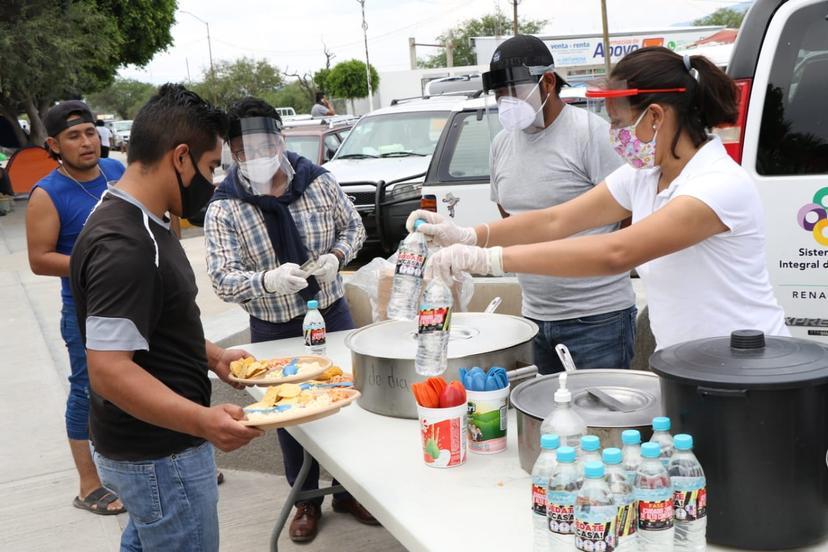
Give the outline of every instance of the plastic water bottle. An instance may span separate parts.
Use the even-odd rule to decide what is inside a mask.
[[[633,485],[628,481],[626,471],[622,463],[622,451],[617,448],[608,448],[603,450],[603,461],[605,465],[605,478],[614,497],[617,509],[616,526],[617,546],[614,552],[637,552],[638,548],[637,535],[637,510],[633,494]]]
[[[641,436],[639,430],[626,430],[622,432],[622,441],[623,445],[622,454],[623,457],[622,462],[630,486],[634,485],[635,477],[638,469],[642,461],[640,448]]]
[[[559,374],[559,388],[554,395],[554,409],[543,421],[541,427],[541,434],[555,434],[560,436],[562,446],[569,446],[575,448],[576,454],[580,449],[580,439],[587,433],[587,425],[572,407],[572,395],[566,386],[568,377],[566,371]]]
[[[557,435],[543,434],[540,440],[541,451],[532,469],[532,507],[534,552],[549,552],[550,548],[547,512],[547,493],[551,478],[557,465],[556,450],[560,445],[560,440]]]
[[[580,456],[578,459],[579,474],[585,478],[584,467],[588,462],[593,461],[602,462],[600,441],[599,437],[592,435],[584,435],[580,441]]]
[[[312,355],[319,355],[324,356],[326,352],[326,328],[324,319],[318,308],[318,301],[312,300],[307,302],[307,312],[303,320],[303,331],[306,353]]]
[[[706,479],[701,465],[692,451],[693,445],[693,440],[691,436],[686,434],[678,434],[673,439],[675,449],[668,468],[673,490],[675,537],[675,551],[680,552],[702,552],[706,550],[706,514],[707,504]]]
[[[557,465],[551,478],[547,495],[547,512],[550,548],[550,552],[567,552],[573,550],[575,539],[575,520],[574,511],[576,498],[582,482],[576,463],[576,450],[569,446],[561,446],[557,451]]]
[[[661,448],[658,443],[649,442],[641,445],[642,463],[637,472],[634,487],[634,496],[638,503],[638,540],[640,552],[670,552],[674,550],[674,518],[672,488],[670,478],[666,469],[660,460]]]
[[[616,549],[617,541],[615,526],[615,522],[617,515],[617,508],[614,497],[605,479],[605,472],[604,465],[599,461],[590,461],[585,464],[584,470],[585,478],[576,499],[575,512],[575,545],[577,550],[588,552]]]
[[[387,312],[388,319],[397,320],[414,320],[417,316],[417,308],[423,282],[424,267],[428,253],[427,239],[425,235],[415,230],[425,221],[417,220],[414,225],[415,231],[411,233],[400,243],[397,253],[397,260]]]
[[[440,278],[436,277],[425,288],[419,312],[418,337],[418,347],[415,362],[415,370],[419,375],[435,376],[443,373],[447,367],[447,352],[450,336],[450,324],[453,298],[450,289],[444,284]]]
[[[653,432],[650,442],[654,442],[659,444],[661,448],[661,460],[666,470],[674,450],[673,439],[669,432],[671,428],[671,422],[669,417],[655,417],[652,422]]]

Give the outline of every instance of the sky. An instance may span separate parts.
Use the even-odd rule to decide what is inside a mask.
[[[210,63],[206,25],[199,18],[209,24],[213,62],[243,58],[266,59],[288,73],[312,72],[324,66],[323,42],[335,55],[332,64],[354,58],[365,60],[360,3],[355,0],[180,0],[172,33],[174,43],[165,52],[161,52],[144,68],[129,66],[119,72],[120,76],[153,83],[198,81]],[[409,69],[408,36],[422,43],[433,43],[437,35],[464,20],[494,12],[497,6],[511,18],[511,0],[364,0],[370,63],[382,72]],[[607,0],[609,31],[619,31],[662,28],[687,23],[721,8],[740,4],[733,0]],[[543,34],[561,35],[597,32],[601,30],[600,0],[519,0],[519,17],[548,20]],[[425,57],[438,51],[434,48],[418,47],[418,57]]]

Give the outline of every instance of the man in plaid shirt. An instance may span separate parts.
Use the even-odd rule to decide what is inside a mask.
[[[216,293],[225,301],[239,303],[250,315],[251,341],[256,342],[302,336],[302,323],[308,300],[317,300],[329,331],[351,330],[354,326],[345,298],[339,269],[354,258],[365,239],[365,231],[358,212],[328,171],[293,152],[287,151],[281,132],[281,118],[272,106],[257,98],[244,98],[230,109],[229,147],[236,163],[215,193],[206,213],[204,229],[206,241],[208,271]],[[290,526],[290,539],[299,542],[308,542],[316,536],[322,497],[296,504],[297,512]],[[302,463],[303,449],[284,429],[278,429],[278,437],[282,450],[288,482],[293,485]],[[376,520],[348,493],[334,495],[334,511],[351,513],[362,523],[377,524]],[[319,467],[315,461],[303,489],[318,489]],[[300,268],[308,260],[316,260],[316,267],[309,274]]]

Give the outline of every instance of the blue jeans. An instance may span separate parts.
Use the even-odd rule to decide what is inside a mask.
[[[117,494],[127,509],[129,521],[122,534],[120,551],[125,552],[156,551],[199,552],[215,552],[219,551],[218,492],[213,447],[208,442],[170,456],[155,460],[135,461],[116,461],[95,453],[94,457],[102,483]]]
[[[628,369],[634,353],[635,327],[637,308],[633,306],[627,309],[602,314],[566,320],[552,321],[543,321],[533,320],[540,328],[533,341],[534,360],[540,374],[546,375],[563,371],[563,367],[555,351],[555,346],[561,343],[567,346],[578,369],[591,369],[607,368]]]
[[[250,316],[251,343],[303,336],[302,325],[303,316],[283,323],[272,323]],[[303,457],[303,448],[287,430],[281,428],[276,431],[282,453],[286,479],[292,487],[302,466]],[[354,325],[347,302],[344,298],[340,298],[326,309],[321,311],[326,325],[326,331],[340,331],[353,329]],[[320,469],[318,462],[314,460],[301,490],[318,490]],[[333,496],[337,499],[345,499],[351,496],[347,493],[337,493]],[[317,497],[310,501],[321,506],[324,497]],[[340,484],[334,478],[332,485]]]
[[[89,410],[90,406],[89,391],[89,382],[85,349],[78,325],[76,310],[74,305],[68,305],[64,303],[62,308],[60,325],[61,335],[68,351],[71,371],[69,378],[70,387],[65,410],[65,422],[68,438],[74,440],[89,440]]]

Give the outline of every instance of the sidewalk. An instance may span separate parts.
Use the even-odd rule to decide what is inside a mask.
[[[117,550],[122,527],[127,523],[127,516],[98,516],[73,508],[70,502],[77,493],[77,477],[67,444],[63,416],[67,387],[68,359],[59,330],[60,303],[58,278],[34,276],[29,269],[25,241],[25,201],[15,202],[16,211],[0,219],[0,355],[4,384],[0,389],[0,496],[0,519],[4,521],[0,537],[0,550],[7,552],[69,551],[82,550],[92,552]],[[246,448],[230,454],[216,454],[227,480],[220,488],[219,514],[221,527],[222,551],[254,552],[267,550],[273,521],[288,491],[274,434],[269,433]],[[340,552],[405,550],[385,529],[360,525],[349,517],[331,512],[329,498],[325,505],[320,534],[311,545],[294,545],[283,531],[279,549],[311,552],[336,549]],[[206,329],[243,321],[239,307],[221,302],[213,293],[206,276],[202,237],[192,237],[183,242],[197,277],[199,289],[198,301]],[[230,400],[243,404],[250,399],[219,382],[214,383],[215,399]],[[230,469],[235,466],[246,467],[249,471]]]

